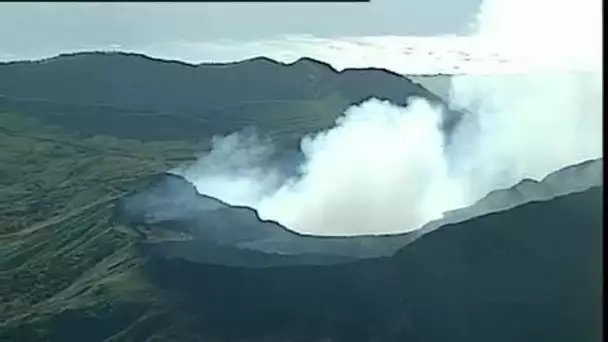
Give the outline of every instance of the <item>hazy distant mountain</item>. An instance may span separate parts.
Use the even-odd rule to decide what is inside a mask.
[[[494,190],[466,210],[479,214],[509,209],[513,207],[527,202],[545,200],[570,193],[583,191],[603,184],[603,158],[598,159],[588,160],[578,164],[567,166],[551,173],[540,181],[536,181],[529,179],[523,180],[511,188],[498,190]],[[457,219],[458,212],[451,212],[445,215],[451,219]]]
[[[442,219],[429,223],[419,230],[409,235],[412,238],[416,238],[446,224],[461,222],[474,217],[496,212],[507,210],[520,205],[531,202],[548,200],[559,196],[582,191],[599,186],[603,186],[603,157],[568,166],[551,173],[540,181],[526,179],[507,189],[494,190],[471,206],[445,213]]]
[[[407,77],[416,83],[417,83],[428,89],[439,96],[446,101],[448,101],[450,92],[452,75],[411,75]]]

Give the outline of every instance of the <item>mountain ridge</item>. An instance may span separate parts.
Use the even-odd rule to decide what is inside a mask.
[[[301,57],[291,62],[285,62],[264,56],[252,57],[234,61],[220,62],[207,62],[193,63],[176,59],[171,59],[152,56],[144,53],[123,51],[99,50],[84,51],[61,53],[54,56],[44,58],[25,60],[0,61],[0,66],[5,65],[35,63],[42,63],[65,58],[96,55],[105,56],[117,56],[141,58],[156,62],[175,64],[179,64],[190,67],[223,67],[236,66],[244,64],[261,62],[284,66],[292,66],[304,63],[309,63],[330,69],[336,73],[341,73],[352,70],[363,70],[384,72],[399,77],[407,77],[389,69],[377,67],[360,67],[346,68],[338,70],[328,63],[319,59],[311,57]],[[438,76],[443,75],[447,76],[449,74],[426,74],[416,76]]]
[[[236,267],[263,267],[280,266],[284,262],[290,264],[315,264],[323,260],[322,255],[327,258],[326,264],[340,263],[368,258],[389,257],[405,246],[436,230],[440,230],[447,226],[519,207],[529,203],[549,200],[602,185],[603,159],[593,159],[554,171],[538,182],[525,180],[509,188],[494,191],[470,206],[445,213],[443,218],[426,224],[418,229],[404,233],[345,236],[326,236],[302,234],[282,225],[278,222],[261,219],[256,209],[245,206],[234,206],[198,192],[192,183],[177,174],[157,175],[146,189],[123,198],[118,202],[115,216],[126,220],[132,225],[143,225],[153,232],[177,231],[191,238],[182,241],[169,240],[165,243],[160,239],[145,247],[159,257],[163,255],[172,258],[183,258],[201,263],[221,264],[223,259]],[[204,249],[219,248],[217,253],[205,255]],[[258,258],[250,258],[246,253],[261,252]],[[280,260],[280,255],[291,255],[290,260]],[[521,187],[528,184],[532,187],[522,193]],[[267,258],[267,262],[259,261],[260,257]],[[555,181],[547,183],[547,179]]]
[[[461,114],[450,109],[442,98],[406,77],[385,70],[375,69],[352,69],[337,71],[326,63],[309,58],[303,58],[293,63],[281,63],[265,58],[256,58],[230,64],[190,64],[153,58],[142,54],[85,52],[62,55],[41,61],[12,62],[0,63],[0,106],[62,127],[86,136],[105,135],[146,141],[183,140],[192,141],[216,135],[225,135],[254,126],[261,134],[271,136],[278,144],[290,149],[299,149],[299,141],[304,135],[331,128],[346,109],[373,97],[402,106],[407,106],[411,97],[422,97],[445,109],[446,132]]]
[[[528,203],[508,211],[494,213],[451,225],[436,231],[402,248],[395,256],[363,260],[330,266],[285,266],[260,269],[248,269],[193,263],[180,259],[158,259],[147,265],[149,274],[161,287],[182,294],[181,307],[209,324],[199,328],[211,335],[223,336],[229,341],[261,341],[271,332],[277,339],[302,338],[308,341],[323,341],[323,336],[335,341],[430,341],[445,340],[468,341],[537,341],[575,340],[598,341],[601,335],[601,280],[600,254],[601,186],[541,202]],[[231,334],[229,329],[236,321],[241,329]],[[212,295],[214,288],[222,287],[221,296]],[[314,325],[308,325],[311,313],[315,313]],[[534,218],[540,214],[547,218],[541,223]],[[242,308],[233,312],[225,306]],[[261,317],[253,313],[269,313]]]
[[[0,62],[0,68],[10,66],[28,66],[66,62],[71,59],[80,58],[130,58],[130,59],[191,68],[222,67],[243,67],[261,62],[270,64],[273,66],[290,67],[294,67],[307,64],[316,67],[320,67],[330,71],[335,74],[347,74],[353,72],[366,72],[383,74],[410,82],[414,83],[405,76],[388,69],[375,67],[357,68],[347,68],[340,70],[335,69],[330,64],[320,60],[309,57],[302,57],[292,62],[287,63],[275,60],[268,57],[254,57],[232,62],[213,62],[191,63],[178,60],[153,57],[142,53],[118,51],[83,51],[79,52],[63,53],[56,56],[41,59],[12,61]],[[430,92],[425,90],[423,94],[433,100],[441,100],[438,96]],[[1,95],[8,96],[6,93]]]
[[[145,237],[142,247],[154,253],[173,258],[182,257],[204,263],[221,264],[221,260],[229,260],[231,266],[254,267],[267,267],[284,263],[313,264],[330,264],[386,255],[403,245],[408,239],[407,234],[396,236],[385,235],[365,236],[318,236],[299,233],[288,228],[275,221],[261,219],[256,209],[245,206],[233,206],[212,197],[198,193],[194,185],[178,175],[169,174],[164,177],[159,175],[154,177],[159,179],[141,192],[125,196],[116,203],[114,220],[132,227],[143,226],[148,233],[143,236],[153,236],[173,232],[189,237],[178,241],[174,240],[152,239],[153,243],[147,243],[150,239]],[[269,260],[264,264],[252,259],[251,254],[256,254]],[[216,249],[217,253],[208,254],[210,249]]]

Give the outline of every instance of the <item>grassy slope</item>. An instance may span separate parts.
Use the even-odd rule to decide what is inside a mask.
[[[330,127],[338,116],[351,105],[372,97],[387,99],[398,104],[404,104],[409,96],[417,95],[439,103],[439,97],[408,79],[384,70],[372,69],[352,69],[338,72],[322,62],[306,59],[287,65],[265,59],[253,59],[225,65],[194,65],[153,59],[142,55],[119,53],[81,53],[61,56],[44,61],[0,63],[0,105],[54,124],[58,124],[78,134],[105,135],[144,141],[195,140],[217,134],[226,134],[254,125],[264,134],[279,135],[281,142],[293,147],[302,134]]]
[[[182,159],[191,158],[205,146],[175,142],[148,143],[98,136],[80,140],[60,130],[14,114],[1,113],[0,120],[3,124],[0,132],[0,280],[0,341],[4,331],[8,340],[44,339],[45,334],[60,330],[47,330],[49,324],[92,324],[97,327],[106,326],[100,336],[110,336],[125,329],[139,320],[149,320],[157,315],[152,308],[155,300],[147,285],[139,281],[137,272],[132,272],[139,261],[130,248],[134,238],[130,231],[110,222],[112,200],[143,185],[139,180],[172,167],[178,162],[167,157],[179,149]],[[114,315],[104,316],[115,305],[120,307]],[[102,325],[90,323],[99,320],[109,321]],[[69,314],[71,310],[80,311],[78,315]]]
[[[150,176],[190,160],[209,147],[209,138],[213,133],[222,132],[222,127],[205,125],[201,118],[186,117],[183,125],[171,114],[168,124],[150,124],[150,115],[138,115],[132,112],[118,114],[115,122],[107,118],[113,111],[104,111],[106,130],[94,121],[100,108],[42,101],[16,103],[5,98],[0,106],[0,260],[0,341],[76,340],[101,341],[114,336],[120,340],[127,334],[138,340],[139,327],[166,318],[168,301],[158,299],[155,291],[139,274],[140,257],[134,253],[132,246],[136,239],[135,232],[110,222],[113,199],[142,187]],[[272,136],[277,143],[292,146],[305,134],[332,125],[337,108],[347,106],[339,94],[322,100],[300,101],[265,101],[240,105],[247,111],[243,114],[233,108],[220,108],[204,116],[223,115],[221,122],[227,132],[235,127],[253,125],[266,135]],[[153,331],[144,333],[148,337],[170,335],[182,341],[186,335],[181,329],[172,334],[173,326],[159,329],[157,324]],[[200,130],[200,139],[196,142],[190,135],[181,140],[166,140],[178,134],[164,134],[163,130]],[[121,137],[120,126],[130,126],[130,130]],[[140,124],[142,135],[134,134],[133,128]],[[102,131],[111,135],[98,135]]]
[[[295,148],[302,136],[309,133],[330,127],[347,106],[347,100],[337,93],[324,98],[315,100],[276,101],[264,101],[220,107],[202,112],[198,115],[154,112],[142,113],[138,111],[95,106],[76,105],[69,103],[51,103],[47,101],[16,101],[12,99],[0,98],[0,106],[38,119],[44,122],[62,127],[72,133],[86,137],[98,135],[122,139],[136,139],[143,142],[156,142],[160,144],[166,141],[186,141],[190,143],[216,135],[225,135],[239,130],[255,127],[261,135],[272,137],[277,144],[289,148]]]
[[[142,181],[207,149],[211,136],[254,126],[264,135],[269,135],[282,147],[294,148],[302,135],[329,127],[345,108],[371,94],[369,88],[380,87],[379,96],[401,100],[409,91],[429,93],[403,79],[380,71],[336,73],[317,62],[305,60],[292,68],[270,61],[256,60],[225,66],[187,66],[169,62],[152,61],[140,56],[84,54],[38,63],[0,64],[0,234],[0,340],[102,340],[122,334],[138,335],[137,328],[166,314],[167,299],[159,300],[146,281],[141,281],[138,269],[141,260],[133,252],[134,232],[109,222],[113,199],[143,186]],[[171,334],[172,326],[145,335]],[[182,341],[185,335],[179,328],[177,334]]]
[[[435,232],[404,249],[394,259],[381,259],[334,267],[289,267],[259,271],[221,267],[207,267],[176,260],[148,262],[132,248],[137,239],[134,231],[111,222],[112,198],[147,186],[143,180],[178,163],[168,158],[178,148],[183,159],[190,158],[205,146],[178,142],[159,144],[100,137],[77,139],[65,132],[16,115],[0,114],[3,125],[0,135],[0,323],[0,341],[102,342],[121,341],[200,341],[203,336],[212,341],[291,341],[295,336],[307,341],[403,341],[407,336],[413,341],[457,340],[544,341],[598,340],[598,305],[600,271],[599,242],[601,214],[601,190],[549,202],[528,204],[523,208],[484,217]],[[467,323],[479,328],[466,330]]]

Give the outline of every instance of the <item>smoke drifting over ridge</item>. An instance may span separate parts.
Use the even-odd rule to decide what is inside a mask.
[[[297,175],[267,164],[273,146],[239,134],[214,140],[214,150],[191,166],[180,172],[197,187],[198,191],[237,205],[247,205],[258,209],[261,217],[275,220],[297,231],[322,235],[347,235],[409,231],[441,216],[445,211],[468,206],[492,190],[510,186],[525,178],[539,179],[560,167],[602,156],[601,0],[486,0],[480,9],[475,36],[479,44],[495,44],[506,55],[517,61],[521,71],[489,75],[469,75],[453,77],[450,104],[454,107],[469,110],[454,131],[447,146],[444,132],[440,129],[443,113],[422,99],[412,99],[407,109],[374,99],[348,109],[331,130],[303,139],[301,145],[304,156]]]

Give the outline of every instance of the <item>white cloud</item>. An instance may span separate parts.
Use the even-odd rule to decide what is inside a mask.
[[[144,47],[138,50],[158,57],[185,60],[193,63],[208,62],[236,61],[261,55],[285,62],[292,62],[301,57],[312,57],[329,63],[337,69],[365,67],[374,67],[383,68],[404,74],[420,74],[482,72],[500,72],[510,66],[509,61],[500,55],[500,51],[490,51],[475,43],[471,37],[447,36],[433,37],[379,36],[359,37],[325,38],[302,35],[292,35],[270,40],[263,40],[252,42],[238,42],[226,40],[211,42],[180,42],[160,43]]]
[[[403,108],[375,100],[350,108],[332,129],[315,136],[303,138],[302,145],[306,158],[302,166],[302,177],[285,182],[277,188],[274,184],[256,205],[263,217],[277,220],[298,231],[326,235],[401,232],[419,228],[423,223],[438,217],[445,211],[467,206],[492,190],[511,186],[525,178],[539,179],[561,167],[602,156],[603,95],[601,65],[597,58],[601,35],[596,32],[598,16],[585,16],[601,7],[601,0],[567,0],[569,5],[559,4],[561,10],[556,10],[554,1],[536,0],[535,6],[524,0],[487,0],[482,10],[479,36],[425,39],[408,37],[373,37],[341,39],[328,41],[315,38],[292,39],[291,44],[324,54],[328,60],[344,64],[367,63],[409,73],[410,64],[401,49],[411,47],[415,55],[431,49],[435,53],[444,48],[446,56],[497,53],[485,48],[494,47],[512,58],[506,67],[494,67],[454,57],[470,74],[452,77],[451,104],[470,110],[457,127],[446,148],[443,133],[438,126],[442,113],[421,100]],[[188,177],[204,193],[208,186],[197,181],[196,174]],[[414,70],[440,68],[436,60]],[[231,192],[232,199],[240,200],[238,194]],[[580,43],[581,36],[593,42]],[[335,51],[346,57],[339,61]],[[566,23],[579,25],[573,30]],[[224,186],[229,187],[232,182],[224,181]],[[505,42],[504,46],[493,42]]]

